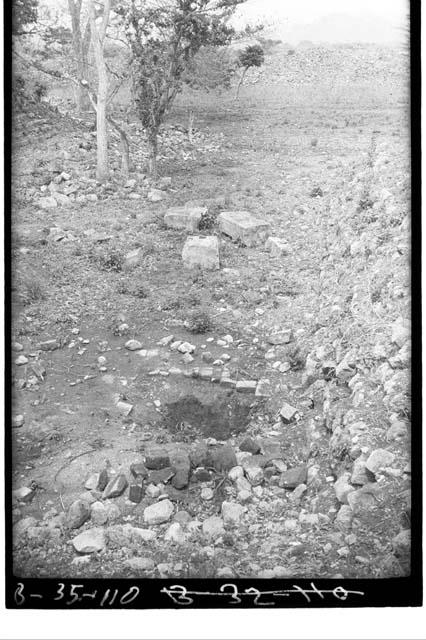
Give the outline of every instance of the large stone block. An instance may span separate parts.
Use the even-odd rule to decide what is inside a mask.
[[[215,236],[199,237],[201,236],[192,236],[187,239],[183,248],[182,254],[182,258],[185,266],[189,268],[199,267],[212,270],[219,269],[219,247],[218,238]]]
[[[204,207],[189,207],[183,206],[181,207],[173,207],[168,209],[164,217],[164,221],[167,227],[175,229],[183,229],[189,231],[195,231],[199,228],[199,224],[203,215],[207,214],[207,209]]]
[[[259,244],[264,243],[270,232],[270,224],[263,220],[256,218],[246,211],[226,211],[221,213],[218,217],[220,231],[224,234],[229,236],[234,240],[239,240],[245,245],[250,247]]]

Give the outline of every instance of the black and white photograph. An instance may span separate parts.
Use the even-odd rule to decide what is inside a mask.
[[[420,263],[420,124],[415,86],[420,80],[416,33],[420,19],[418,3],[402,0],[15,0],[6,8],[5,49],[10,45],[10,90],[4,101],[10,116],[6,219],[9,229],[6,353],[6,480],[7,606],[11,608],[365,607],[421,604],[421,429],[420,402],[419,341],[411,359],[412,339],[420,322],[414,277]],[[397,587],[386,601],[389,583]]]

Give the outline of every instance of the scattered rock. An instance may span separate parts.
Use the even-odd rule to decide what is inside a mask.
[[[395,459],[395,455],[388,451],[383,449],[377,449],[371,453],[366,462],[365,466],[371,473],[376,474],[379,470],[391,465]]]
[[[98,500],[91,505],[90,510],[90,515],[92,520],[95,525],[100,526],[104,524],[108,521],[108,513],[107,509],[103,503]]]
[[[255,393],[257,386],[257,381],[254,381],[248,380],[246,381],[237,381],[235,387],[238,392],[243,393]]]
[[[227,524],[238,524],[246,510],[247,509],[239,504],[226,501],[222,503],[221,511],[224,523]]]
[[[303,465],[290,469],[281,474],[279,482],[279,486],[286,489],[295,489],[298,485],[306,483],[307,479],[307,467],[304,465]]]
[[[26,356],[22,355],[21,355],[16,358],[15,360],[15,364],[19,366],[20,366],[28,364],[28,359]]]
[[[134,339],[130,339],[132,340],[128,340],[125,344],[125,348],[128,350],[132,351],[141,350],[143,345],[138,341]]]
[[[23,415],[16,415],[12,417],[12,427],[15,428],[23,427],[25,420]]]
[[[20,542],[20,540],[29,528],[37,525],[37,520],[33,517],[29,516],[22,519],[15,523],[13,527],[13,539],[15,544]]]
[[[362,455],[355,459],[353,464],[352,473],[350,481],[353,485],[360,485],[362,486],[370,482],[373,478],[371,472],[368,471],[366,467],[366,457],[363,453]]]
[[[408,437],[408,424],[400,420],[395,420],[391,425],[387,431],[386,438],[389,442]]]
[[[403,318],[399,317],[392,325],[392,335],[391,339],[393,343],[397,344],[399,348],[403,347],[405,343],[409,340],[410,336],[410,331]]]
[[[287,329],[270,335],[267,340],[269,344],[276,345],[281,345],[290,343],[292,339],[292,329]]]
[[[340,503],[344,504],[348,503],[347,497],[350,492],[354,491],[354,487],[348,483],[351,477],[351,473],[346,472],[341,475],[335,483],[334,488],[336,496]]]
[[[257,441],[250,437],[247,437],[240,443],[239,448],[242,451],[247,451],[254,455],[260,453],[261,449],[260,445]]]
[[[79,534],[72,541],[74,548],[78,553],[83,553],[87,554],[104,551],[106,547],[105,534],[103,529],[99,528],[93,528]]]
[[[143,488],[141,485],[137,484],[131,484],[129,488],[129,493],[128,497],[130,501],[136,503],[136,504],[140,503],[143,497]]]
[[[171,517],[174,511],[174,507],[172,502],[168,499],[164,499],[159,502],[149,506],[145,508],[144,513],[144,522],[149,525],[154,525],[161,524],[168,521]]]
[[[76,500],[70,507],[67,514],[67,524],[69,528],[79,528],[83,523],[89,519],[91,514],[91,510],[89,504],[82,500]]]
[[[243,478],[244,476],[244,471],[242,466],[235,466],[230,469],[228,473],[228,477],[233,481],[237,481],[239,478]]]
[[[214,491],[210,488],[203,488],[201,491],[200,496],[202,500],[209,501],[213,499],[214,495]]]
[[[288,253],[289,249],[289,245],[283,240],[277,237],[270,236],[267,240],[265,244],[265,250],[270,252],[272,257],[279,257]]]
[[[232,447],[226,445],[215,449],[209,453],[209,463],[207,466],[213,467],[217,471],[222,472],[226,472],[238,465],[235,453]]]
[[[404,529],[397,535],[392,539],[392,544],[394,552],[397,557],[402,557],[410,553],[411,547],[411,529]]]
[[[350,506],[346,505],[342,505],[337,514],[335,522],[340,528],[344,529],[348,529],[351,527],[354,514]]]
[[[175,522],[170,525],[164,537],[164,539],[167,541],[173,542],[177,544],[184,544],[186,541],[186,536],[181,526],[178,522]]]
[[[185,267],[190,268],[198,267],[209,270],[217,270],[220,268],[219,259],[219,245],[218,238],[215,236],[199,237],[201,236],[192,236],[186,240],[182,253],[182,259]]]
[[[148,475],[148,471],[144,464],[141,462],[139,463],[134,463],[130,465],[130,471],[132,475],[135,479],[141,480],[145,479]]]
[[[173,520],[174,522],[178,522],[181,526],[185,526],[187,524],[191,521],[191,517],[189,513],[184,510],[180,510],[182,511],[179,511],[174,515]]]
[[[288,424],[293,421],[296,415],[297,411],[298,410],[287,403],[284,403],[280,411],[280,416],[281,418],[284,423]]]
[[[152,571],[155,567],[155,562],[151,558],[141,557],[133,557],[125,560],[124,564],[128,567],[134,571],[139,572],[143,572],[141,573]]]
[[[251,485],[254,486],[260,485],[263,482],[264,476],[262,468],[254,466],[250,466],[245,469],[245,473]]]
[[[164,217],[164,222],[167,227],[177,229],[182,229],[193,232],[197,230],[203,215],[207,214],[207,208],[203,207],[184,207],[173,207],[168,209]]]
[[[170,457],[171,462],[174,473],[172,480],[172,486],[178,489],[183,489],[189,484],[189,480],[191,465],[189,456],[186,451],[181,450],[177,450],[172,453]]]
[[[165,196],[164,192],[158,189],[154,188],[150,189],[147,195],[148,202],[149,201],[155,203],[155,202],[159,202],[163,200]]]
[[[114,498],[120,496],[124,492],[128,485],[127,477],[123,474],[120,474],[110,480],[105,488],[103,492],[102,498],[104,499]]]
[[[205,536],[216,539],[225,533],[224,522],[221,517],[217,516],[211,516],[204,521],[202,525],[202,530]]]
[[[271,384],[269,379],[260,379],[258,382],[255,393],[256,396],[265,398],[270,396],[271,394]]]

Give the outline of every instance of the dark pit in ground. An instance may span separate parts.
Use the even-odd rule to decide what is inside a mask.
[[[222,441],[247,429],[251,415],[259,403],[251,397],[242,395],[234,391],[228,391],[216,388],[214,390],[185,393],[166,402],[165,420],[167,429],[181,440],[190,440],[197,437],[212,437]]]

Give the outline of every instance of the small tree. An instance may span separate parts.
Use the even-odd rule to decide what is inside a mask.
[[[191,61],[203,45],[224,45],[229,41],[235,31],[227,24],[236,7],[246,0],[159,0],[150,3],[145,0],[130,0],[130,6],[123,4],[121,8],[126,34],[133,57],[132,74],[134,98],[139,118],[147,134],[149,149],[149,173],[155,177],[157,173],[158,135],[159,129],[178,92],[182,86],[184,73]]]
[[[97,70],[98,78],[96,105],[97,159],[97,171],[96,176],[99,181],[105,181],[108,177],[109,173],[108,166],[108,140],[107,117],[108,85],[108,77],[104,53],[106,33],[110,16],[111,4],[111,0],[104,0],[101,16],[101,25],[96,24],[98,15],[95,5],[95,0],[90,0],[89,5],[89,14],[90,26],[93,42],[94,56]]]
[[[242,86],[245,76],[249,68],[256,67],[260,67],[264,62],[264,51],[261,45],[251,45],[242,51],[241,51],[238,57],[238,65],[242,68],[242,72],[238,83],[236,92],[235,99],[238,99],[241,86]]]

